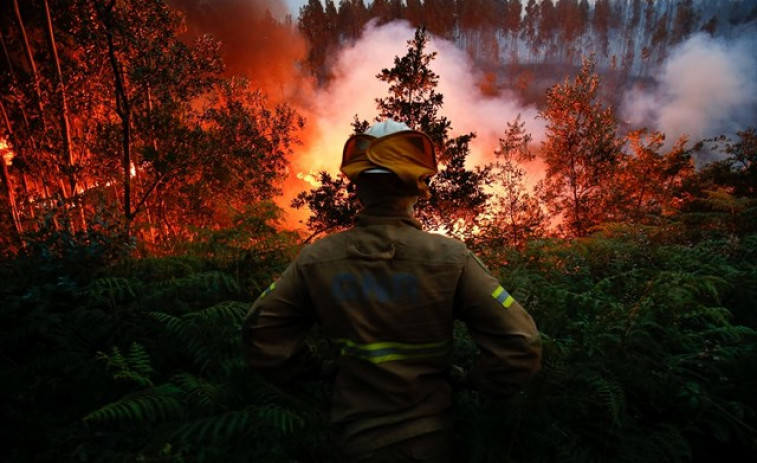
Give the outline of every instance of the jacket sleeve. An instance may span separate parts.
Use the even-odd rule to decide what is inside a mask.
[[[317,379],[320,366],[320,361],[311,348],[305,341],[307,335],[314,322],[312,304],[296,263],[292,263],[282,275],[261,294],[253,304],[243,323],[242,336],[245,361],[248,366],[275,383],[286,383],[295,378],[308,379]]]
[[[473,254],[469,253],[456,291],[456,317],[466,324],[472,339],[479,349],[479,356],[476,363],[468,374],[468,382],[487,396],[498,399],[510,396],[530,381],[533,376],[539,371],[541,362],[541,345],[538,331],[532,318],[520,304],[511,297],[508,293]]]

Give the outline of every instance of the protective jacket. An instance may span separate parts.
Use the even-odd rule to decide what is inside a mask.
[[[304,340],[312,324],[319,323],[327,336],[342,347],[335,379],[331,416],[343,449],[358,451],[374,449],[421,434],[449,427],[452,389],[448,381],[453,337],[453,319],[463,320],[481,353],[469,376],[474,386],[492,396],[507,396],[529,381],[539,368],[541,351],[534,321],[460,241],[425,232],[402,202],[368,208],[356,216],[354,228],[322,239],[304,248],[287,270],[257,299],[244,323],[243,334],[248,365],[275,380],[285,381],[311,374],[320,367]]]

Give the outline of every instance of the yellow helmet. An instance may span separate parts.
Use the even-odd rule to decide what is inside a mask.
[[[426,134],[410,129],[406,124],[387,119],[370,127],[365,133],[351,136],[344,145],[342,162],[340,170],[353,183],[360,174],[368,172],[391,172],[398,176],[406,186],[416,189],[419,196],[428,197],[428,185],[424,180],[438,172],[433,142]]]

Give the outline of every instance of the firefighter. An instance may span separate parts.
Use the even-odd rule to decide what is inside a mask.
[[[452,459],[451,377],[495,399],[508,397],[525,385],[539,369],[541,351],[538,332],[531,317],[460,241],[422,231],[412,212],[418,197],[429,197],[427,179],[438,171],[433,144],[428,136],[390,119],[372,125],[364,134],[352,136],[344,146],[341,171],[354,185],[363,209],[355,216],[353,228],[326,237],[304,248],[283,274],[260,295],[244,322],[242,331],[247,365],[275,382],[284,383],[299,379],[334,377],[331,416],[341,457],[346,462],[446,462]],[[476,364],[467,372],[451,365],[454,319],[463,320],[480,352]],[[342,347],[334,369],[315,355],[304,339],[315,322],[328,337]]]

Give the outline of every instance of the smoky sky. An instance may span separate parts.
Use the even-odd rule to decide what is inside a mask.
[[[753,35],[746,35],[733,39],[715,39],[705,34],[696,34],[671,51],[670,55],[655,74],[654,85],[632,88],[626,93],[621,110],[622,117],[633,126],[653,128],[665,134],[668,145],[682,136],[687,136],[692,143],[705,138],[726,134],[730,136],[757,123],[757,56],[754,52],[756,42]]]
[[[187,33],[190,37],[206,33],[213,35],[223,43],[222,54],[229,75],[244,75],[251,79],[256,85],[264,89],[273,100],[283,100],[291,96],[292,91],[297,88],[296,81],[299,77],[297,63],[302,60],[306,53],[306,45],[304,39],[298,33],[294,24],[280,21],[289,11],[283,0],[172,0],[170,2],[186,15]]]

